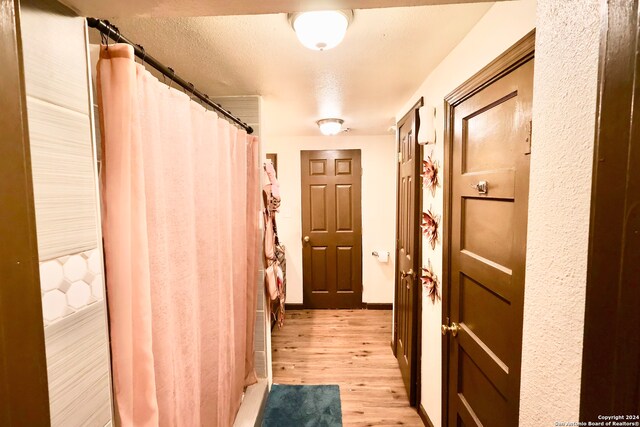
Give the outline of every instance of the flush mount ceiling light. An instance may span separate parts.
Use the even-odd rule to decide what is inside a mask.
[[[328,136],[336,135],[342,131],[342,126],[344,122],[342,119],[332,118],[327,118],[329,119],[324,119],[317,121],[317,125],[318,125],[322,134]]]
[[[331,10],[329,11],[320,11],[304,12],[289,14],[289,21],[301,43],[306,47],[313,50],[328,50],[338,45],[343,39],[347,29],[353,18],[353,10]]]

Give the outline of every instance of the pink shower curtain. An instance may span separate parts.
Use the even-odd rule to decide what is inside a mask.
[[[103,165],[101,175],[103,193],[103,221],[114,384],[117,409],[123,426],[231,426],[239,406],[244,386],[254,382],[253,345],[257,282],[259,219],[259,174],[258,141],[193,101],[186,95],[161,83],[134,60],[133,50],[129,45],[118,44],[102,48],[98,69],[98,86],[103,143]]]

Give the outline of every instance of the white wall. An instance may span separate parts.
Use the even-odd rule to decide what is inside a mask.
[[[597,70],[599,46],[599,0],[538,0],[536,54],[533,108],[533,125],[524,321],[520,425],[525,426],[553,425],[554,421],[578,421],[579,408],[584,319],[588,234],[597,87]]]
[[[383,249],[393,254],[395,247],[395,135],[377,136],[353,136],[343,135],[332,137],[281,137],[265,135],[263,139],[264,153],[278,153],[278,178],[281,185],[282,202],[278,222],[279,237],[286,247],[287,259],[287,303],[303,303],[302,270],[301,199],[301,177],[300,150],[347,149],[361,149],[361,158],[363,171],[362,182],[362,237],[363,259],[363,301],[369,303],[393,303],[394,267],[392,258],[385,264],[380,264],[370,253],[375,250]]]
[[[403,108],[396,113],[399,120],[415,103],[422,96],[427,107],[436,107],[436,125],[437,141],[435,146],[430,145],[425,148],[425,156],[435,149],[434,156],[442,166],[443,160],[443,134],[444,130],[443,99],[452,91],[511,46],[535,27],[536,0],[517,1],[496,3],[457,46],[431,73],[411,98],[407,100]],[[442,309],[440,300],[434,304],[424,295],[422,302],[422,356],[420,369],[422,374],[421,395],[421,404],[436,427],[442,426],[441,407],[441,378],[442,366],[441,343],[442,336],[440,332]],[[424,239],[423,244],[423,262],[425,266],[429,259],[438,277],[442,277],[442,245],[438,244],[434,252]],[[424,208],[431,208],[441,216],[443,211],[443,191],[440,187],[433,198],[428,190],[423,192]],[[442,183],[442,167],[441,166],[440,179]]]

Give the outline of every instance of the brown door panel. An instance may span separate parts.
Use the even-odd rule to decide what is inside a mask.
[[[518,424],[518,416],[526,244],[529,159],[528,155],[534,61],[532,57],[507,73],[451,106],[450,125],[451,154],[449,167],[451,171],[450,196],[450,230],[449,317],[458,327],[456,336],[448,334],[448,379],[448,426],[462,425],[509,426]]]
[[[419,255],[420,235],[419,223],[421,207],[420,193],[421,189],[420,171],[422,154],[415,140],[418,126],[416,111],[412,110],[398,125],[398,153],[399,157],[397,199],[396,291],[396,315],[395,319],[396,333],[396,355],[402,376],[411,404],[415,404],[417,400],[417,369],[418,321],[419,287],[417,277],[420,265]]]
[[[640,172],[640,72],[638,21],[640,17],[640,5],[638,0],[612,0],[602,4],[602,21],[600,45],[600,63],[595,144],[587,278],[584,338],[581,383],[580,422],[597,421],[601,414],[640,414],[640,338],[637,332],[640,319]]]
[[[502,169],[504,170],[485,171],[473,173],[465,173],[460,175],[458,188],[460,192],[461,197],[469,198],[490,199],[506,199],[513,200],[515,192],[515,169]],[[482,181],[487,182],[487,194],[479,194],[475,185]]]
[[[302,195],[302,228],[303,242],[303,290],[304,306],[311,308],[360,308],[362,304],[362,261],[361,228],[361,161],[360,150],[328,150],[324,151],[301,151]]]

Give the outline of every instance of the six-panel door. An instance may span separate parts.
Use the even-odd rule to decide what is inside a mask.
[[[403,381],[407,390],[407,394],[412,405],[416,403],[416,373],[417,367],[416,354],[418,290],[416,280],[420,259],[420,237],[418,223],[420,208],[420,201],[419,192],[421,188],[419,173],[421,165],[421,153],[415,141],[415,112],[411,112],[405,120],[399,123],[398,158],[399,156],[397,200],[397,236],[396,259],[397,263],[396,274],[396,331],[397,335],[396,344],[396,354]]]
[[[362,257],[361,214],[361,161],[360,150],[327,150],[325,151],[301,151],[303,264],[303,290],[304,306],[311,308],[362,308]]]

